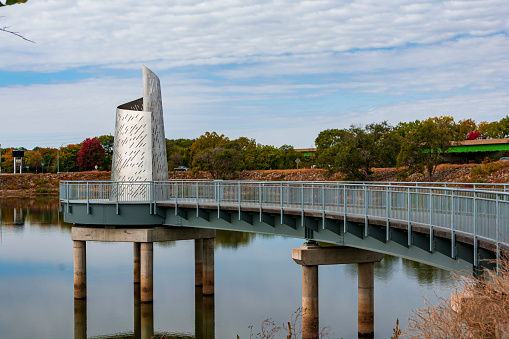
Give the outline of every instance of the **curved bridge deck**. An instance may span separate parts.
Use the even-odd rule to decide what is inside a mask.
[[[98,226],[155,226],[198,227],[273,234],[302,238],[367,249],[408,258],[451,270],[468,271],[481,266],[495,267],[509,233],[509,196],[506,185],[441,184],[403,183],[284,182],[194,181],[160,182],[113,182],[109,181],[75,182],[62,182],[60,189],[65,221],[81,225]]]

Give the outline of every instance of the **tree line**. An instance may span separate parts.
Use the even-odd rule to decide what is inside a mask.
[[[290,145],[284,145],[278,148],[273,146],[258,144],[255,139],[243,137],[232,139],[216,132],[207,132],[195,139],[165,139],[169,170],[182,166],[194,171],[209,171],[214,179],[232,179],[239,171],[252,170],[287,169],[317,167],[326,169],[330,174],[341,172],[350,180],[364,180],[368,178],[373,168],[403,166],[407,168],[408,173],[418,172],[431,177],[435,171],[437,165],[442,161],[440,155],[447,151],[453,141],[481,138],[509,138],[509,115],[498,121],[477,123],[470,118],[456,122],[450,115],[399,123],[395,127],[385,121],[358,126],[354,125],[344,129],[328,129],[320,132],[315,140],[316,153],[306,156],[302,152],[298,152]],[[23,172],[71,172],[93,170],[111,170],[113,151],[114,137],[110,135],[103,135],[85,140],[79,144],[72,144],[59,148],[45,148],[37,147],[25,153]],[[1,150],[2,172],[13,172],[12,148]]]

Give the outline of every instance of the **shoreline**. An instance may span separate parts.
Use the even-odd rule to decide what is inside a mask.
[[[88,172],[58,173],[41,173],[9,174],[5,173],[0,175],[0,198],[14,198],[51,196],[59,196],[59,181],[76,180],[95,181],[110,180],[111,172],[107,171],[90,171]],[[439,166],[433,178],[434,182],[459,182],[472,183],[476,182],[491,183],[509,183],[509,163],[496,163],[459,165],[443,164]],[[236,180],[263,181],[340,181],[344,177],[338,173],[328,177],[326,170],[320,169],[292,169],[288,170],[260,170],[246,171],[237,173]],[[380,168],[374,170],[368,181],[407,182],[420,182],[427,181],[423,175],[413,174],[409,176],[403,176],[405,168]],[[213,179],[209,172],[194,173],[190,172],[172,172],[169,173],[169,180],[182,179]],[[490,169],[489,164],[497,164],[496,168]],[[482,175],[475,174],[474,170],[481,173]]]

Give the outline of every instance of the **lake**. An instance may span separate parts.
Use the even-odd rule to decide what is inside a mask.
[[[148,323],[154,333],[178,338],[213,337],[213,333],[203,333],[203,323],[215,333],[215,338],[249,338],[260,332],[263,320],[270,318],[278,325],[288,322],[301,304],[301,267],[291,259],[291,249],[303,244],[304,240],[237,232],[217,231],[215,254],[215,295],[213,299],[201,298],[194,285],[194,241],[154,243],[154,303],[148,310],[140,307],[133,294],[133,248],[131,243],[87,242],[87,301],[75,304],[73,296],[73,243],[71,239],[71,225],[62,222],[57,198],[29,199],[0,199],[0,338],[138,338],[148,322],[140,325],[140,314],[149,318]],[[375,338],[389,338],[398,318],[402,327],[406,326],[413,310],[424,306],[424,297],[434,300],[439,296],[449,296],[450,272],[396,257],[386,256],[381,262],[375,264]],[[334,333],[330,338],[357,338],[357,265],[336,265],[319,267],[320,324],[329,326]],[[208,305],[209,312],[202,312],[203,304]]]

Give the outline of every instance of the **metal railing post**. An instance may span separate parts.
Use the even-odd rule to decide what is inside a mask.
[[[344,203],[343,201],[344,209],[343,214],[344,220],[343,218],[344,224],[344,233],[348,232],[347,231],[347,185],[345,184],[343,184],[343,197]]]
[[[407,233],[408,239],[407,239],[409,248],[411,245],[412,239],[412,235],[411,226],[412,228],[411,221],[411,189],[412,188],[408,187],[407,194],[407,206],[408,210],[407,211],[407,220],[408,224],[407,225]]]
[[[368,234],[368,200],[367,191],[367,187],[364,183],[364,199],[365,217],[364,234],[367,238]]]
[[[283,224],[283,211],[284,209],[283,204],[284,198],[283,196],[284,192],[283,188],[283,184],[281,182],[280,187],[280,220],[281,222],[279,223]]]
[[[87,204],[86,209],[87,207],[87,214],[89,214],[89,183],[87,180],[86,187],[86,192]]]
[[[455,235],[455,191],[450,191],[452,192],[451,199],[452,200],[451,207],[451,258],[455,259],[456,257]]]
[[[391,199],[390,191],[391,193],[391,189],[390,185],[385,187],[386,191],[386,236],[386,241],[388,242],[390,239],[390,206],[391,202],[390,197]]]
[[[260,224],[262,221],[262,216],[263,202],[262,203],[263,196],[262,198],[264,185],[265,184],[261,183],[259,185],[259,218]]]
[[[322,184],[322,229],[325,229],[325,184]]]
[[[241,184],[239,180],[238,185],[238,217],[240,221],[241,219]]]
[[[196,216],[199,217],[199,182],[196,182],[196,187],[195,185],[196,189]]]
[[[501,256],[500,255],[500,204],[499,195],[497,192],[496,197],[496,266],[497,274],[499,274]]]
[[[474,260],[473,265],[477,267],[478,247],[478,242],[477,235],[478,229],[478,225],[477,200],[477,192],[474,191],[473,196],[474,221]]]
[[[304,184],[301,184],[301,226],[304,227]]]
[[[117,180],[116,185],[116,213],[118,216],[119,212],[119,183]]]
[[[433,224],[433,193],[431,188],[429,189],[430,193],[429,195],[430,211],[430,228],[429,226],[430,234],[430,241],[429,248],[430,252],[433,252],[434,250],[434,243]]]

